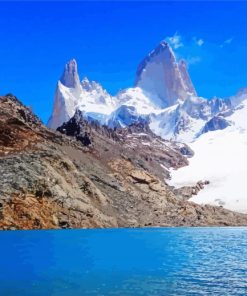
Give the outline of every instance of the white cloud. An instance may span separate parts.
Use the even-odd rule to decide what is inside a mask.
[[[228,39],[227,39],[219,46],[222,47],[223,47],[232,43],[233,39],[233,37]]]
[[[201,38],[197,39],[196,37],[193,37],[193,39],[196,44],[196,45],[201,46],[204,44],[204,40]]]
[[[196,42],[198,46],[202,46],[204,44],[204,40],[202,39],[197,40]]]
[[[178,47],[183,47],[184,45],[181,40],[182,38],[181,36],[176,33],[175,32],[174,36],[170,37],[167,38],[167,40],[171,46],[175,49],[180,48]]]
[[[191,65],[198,63],[202,60],[201,59],[199,56],[190,56],[192,57],[188,57],[186,60],[188,66]]]

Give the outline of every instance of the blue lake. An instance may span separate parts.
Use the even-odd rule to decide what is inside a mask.
[[[155,229],[119,229],[97,230],[67,230],[45,231],[0,231],[0,296],[21,295],[40,296],[50,295],[54,296],[97,295],[119,295],[123,296],[154,295],[247,295],[247,228],[159,228]]]

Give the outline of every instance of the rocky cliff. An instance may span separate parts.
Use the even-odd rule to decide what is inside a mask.
[[[154,135],[144,123],[134,124],[126,128],[113,130],[95,123],[86,121],[81,113],[77,113],[70,121],[66,123],[57,131],[52,131],[45,127],[34,114],[12,95],[8,95],[0,98],[0,229],[88,228],[103,227],[186,226],[226,225],[247,225],[247,216],[228,211],[220,207],[202,206],[187,201],[184,194],[167,185],[164,180],[169,178],[169,167],[177,168],[188,164],[187,156],[193,154],[188,146],[164,140]]]
[[[148,54],[140,64],[137,69],[135,86],[139,87],[151,94],[155,94],[158,98],[157,105],[162,108],[168,107],[174,105],[180,101],[184,101],[188,96],[192,95],[196,95],[196,92],[190,78],[188,74],[186,65],[184,61],[177,62],[175,55],[172,49],[166,41],[162,41],[152,52]]]

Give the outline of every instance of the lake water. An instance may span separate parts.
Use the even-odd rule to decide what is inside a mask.
[[[95,295],[119,295],[123,296],[154,295],[247,295],[247,228],[158,228],[154,229],[119,229],[97,230],[68,230],[46,231],[0,231],[0,296],[6,296],[19,295],[23,296],[48,295],[56,296]]]

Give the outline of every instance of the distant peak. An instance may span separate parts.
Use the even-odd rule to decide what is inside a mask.
[[[79,86],[80,84],[79,76],[78,74],[77,63],[75,59],[72,59],[66,63],[63,74],[60,80],[63,85],[70,88],[75,88]]]
[[[168,42],[164,40],[162,40],[159,45],[160,47],[165,48],[171,48]]]
[[[67,62],[67,64],[77,67],[77,63],[75,59],[73,58]]]
[[[164,52],[167,52],[171,58],[175,60],[175,55],[172,49],[172,48],[167,41],[163,40],[156,46],[156,48],[149,53],[146,59],[149,59]]]
[[[100,91],[104,91],[104,90],[101,84],[93,80],[89,80],[88,77],[85,76],[82,80],[81,82],[81,86],[85,91],[90,92],[94,91],[95,90]]]
[[[82,80],[81,83],[82,88],[87,91],[91,91],[92,89],[92,82],[88,79],[89,78],[85,76]]]
[[[77,63],[75,59],[72,59],[68,61],[65,66],[65,71],[72,71],[77,72]]]
[[[189,76],[186,65],[184,59],[179,62],[176,61],[176,57],[171,47],[167,41],[162,40],[155,49],[148,54],[145,58],[139,65],[136,74],[135,87],[139,87],[145,91],[152,94],[156,95],[159,100],[155,103],[162,108],[176,104],[180,100],[184,101],[188,95],[195,94],[195,91]]]
[[[88,77],[85,76],[82,80],[81,83],[89,83],[90,82],[88,78]]]

